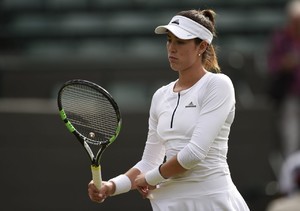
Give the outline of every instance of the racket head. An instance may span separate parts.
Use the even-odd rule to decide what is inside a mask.
[[[90,81],[79,79],[75,79],[66,82],[59,90],[57,99],[58,107],[60,112],[61,118],[65,123],[70,132],[74,134],[85,148],[87,148],[87,144],[92,145],[100,146],[104,148],[114,142],[119,134],[121,127],[122,120],[121,119],[121,114],[118,105],[110,94],[102,87]]]

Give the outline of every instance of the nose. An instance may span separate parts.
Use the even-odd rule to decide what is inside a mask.
[[[175,46],[173,42],[168,42],[167,45],[167,49],[169,53],[173,53],[177,51],[176,50]]]

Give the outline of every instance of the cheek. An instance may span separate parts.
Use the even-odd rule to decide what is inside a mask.
[[[195,52],[187,52],[183,54],[184,58],[184,61],[188,64],[192,64],[197,60],[198,60],[199,57],[198,56]]]

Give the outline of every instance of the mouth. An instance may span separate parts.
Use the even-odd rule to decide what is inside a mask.
[[[179,59],[173,56],[168,56],[168,58],[170,62],[174,62],[178,60]]]

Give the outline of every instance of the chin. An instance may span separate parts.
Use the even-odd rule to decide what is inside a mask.
[[[180,71],[178,69],[178,67],[177,69],[174,65],[170,65],[170,68],[176,72]]]

